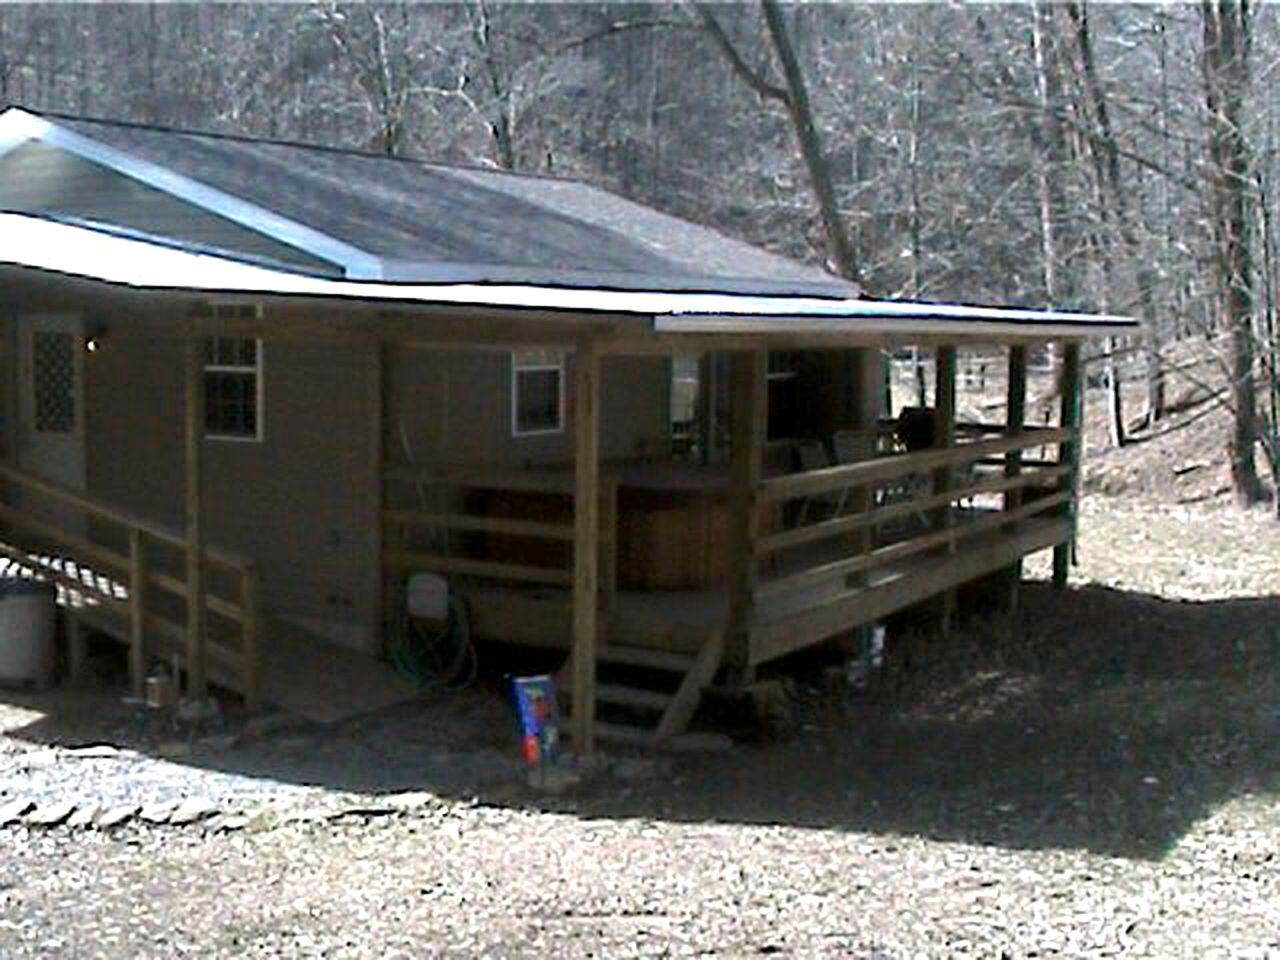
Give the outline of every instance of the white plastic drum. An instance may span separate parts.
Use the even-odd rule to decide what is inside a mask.
[[[0,683],[49,686],[54,679],[56,589],[53,584],[29,579],[8,577],[0,579]]]

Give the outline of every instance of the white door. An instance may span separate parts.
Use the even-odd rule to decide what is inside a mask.
[[[18,323],[18,425],[16,449],[18,465],[23,470],[77,491],[84,491],[86,482],[83,370],[84,356],[82,319],[74,314],[21,316]]]

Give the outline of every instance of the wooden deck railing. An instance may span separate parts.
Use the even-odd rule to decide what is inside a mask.
[[[0,462],[0,477],[5,495],[0,503],[0,520],[4,527],[0,553],[63,587],[72,612],[97,626],[116,626],[93,621],[97,611],[123,624],[129,652],[131,681],[135,695],[141,695],[148,657],[175,651],[185,656],[187,602],[190,594],[186,580],[171,571],[184,571],[187,544],[183,534]],[[210,577],[204,600],[211,617],[205,647],[209,677],[240,693],[251,710],[258,704],[263,621],[260,571],[250,559],[224,549],[208,546],[205,553]]]
[[[967,480],[956,482],[963,469],[1017,451],[1068,442],[1074,432],[1057,428],[1028,430],[937,450],[892,456],[763,480],[757,498],[763,509],[805,498],[831,498],[843,491],[880,489],[914,478],[924,478],[926,493],[885,500],[872,495],[859,498],[868,507],[760,537],[749,561],[784,571],[758,582],[754,598],[762,601],[858,574],[865,574],[926,552],[954,548],[966,539],[1015,526],[1020,521],[1047,513],[1060,513],[1071,497],[1069,465],[1021,462],[1018,472],[989,475],[970,473]],[[978,496],[1024,491],[1030,488],[1051,489],[1032,499],[1008,498],[1006,510],[975,511],[965,522],[940,525],[934,522],[939,512]],[[892,521],[912,517],[930,518],[922,533],[879,546],[866,534]],[[940,476],[948,476],[948,483],[938,484]],[[819,559],[808,559],[801,547]]]
[[[397,504],[384,509],[383,560],[386,574],[397,579],[421,571],[522,584],[570,588],[573,584],[572,547],[574,536],[572,478],[553,472],[424,471],[389,467],[384,474],[388,481],[412,485],[412,496],[388,499]],[[604,476],[601,483],[600,524],[601,604],[611,607],[617,590],[617,477]],[[522,516],[508,516],[492,511],[502,496],[519,496]],[[402,505],[407,499],[419,499],[417,506]]]

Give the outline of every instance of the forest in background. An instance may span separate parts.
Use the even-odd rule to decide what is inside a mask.
[[[0,101],[46,111],[327,145],[586,179],[634,199],[844,274],[874,296],[1060,307],[1130,314],[1145,322],[1139,342],[1104,344],[1090,360],[1108,389],[1111,443],[1164,417],[1171,356],[1185,357],[1189,340],[1219,371],[1208,392],[1231,412],[1229,435],[1221,438],[1238,500],[1252,504],[1266,495],[1255,461],[1259,450],[1280,476],[1280,342],[1274,298],[1280,269],[1272,223],[1278,160],[1276,75],[1280,52],[1275,9],[1231,0],[1175,5],[1030,4],[1001,6],[633,3],[549,4],[469,1],[449,4],[60,4],[0,6]],[[1125,409],[1125,378],[1143,383],[1141,409]]]

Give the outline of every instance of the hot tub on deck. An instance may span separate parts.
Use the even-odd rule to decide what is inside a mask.
[[[612,468],[618,482],[618,516],[617,577],[620,590],[645,592],[705,589],[728,579],[731,530],[730,486],[728,468],[679,463],[654,463]],[[488,516],[563,523],[572,521],[572,474],[564,474],[555,493],[475,488],[467,497],[470,509]],[[477,554],[487,560],[564,569],[571,565],[572,544],[485,533],[473,541]]]

